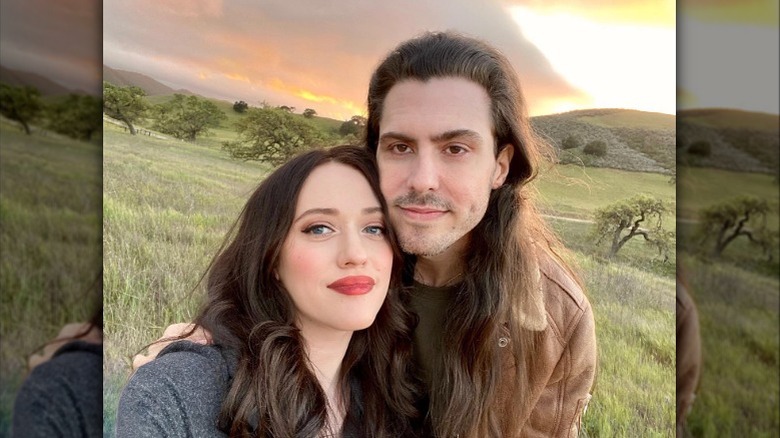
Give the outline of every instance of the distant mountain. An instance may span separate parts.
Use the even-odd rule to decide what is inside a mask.
[[[675,115],[624,109],[586,109],[557,114],[532,117],[531,122],[536,132],[559,149],[559,158],[561,162],[582,164],[588,166],[614,168],[635,171],[671,173],[676,166],[675,153]],[[588,143],[597,140],[604,141],[607,145],[607,154],[604,158],[584,154],[582,150]],[[570,135],[579,139],[580,144],[579,148],[564,150],[561,145],[564,139]]]
[[[16,70],[0,66],[0,81],[14,86],[31,86],[37,88],[43,96],[59,96],[71,93],[77,93],[84,94],[84,93],[71,90],[45,77],[35,73]]]
[[[771,114],[730,109],[714,108],[700,109],[682,110],[678,112],[678,142],[680,147],[678,151],[680,162],[694,166],[711,167],[737,171],[775,173],[780,169],[780,116]],[[697,142],[705,142],[710,145],[710,156],[703,156],[688,153],[690,146]]]
[[[136,86],[144,90],[150,96],[169,95],[177,93],[188,95],[195,95],[191,91],[183,89],[176,90],[163,84],[155,79],[149,76],[140,73],[116,69],[103,65],[103,80],[117,86]]]

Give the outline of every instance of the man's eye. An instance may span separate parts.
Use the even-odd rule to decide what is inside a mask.
[[[372,235],[381,236],[385,234],[385,229],[383,226],[379,225],[371,225],[373,226],[368,226],[364,228],[365,232]]]
[[[446,152],[452,155],[459,155],[464,153],[468,150],[464,147],[459,145],[451,145],[446,147]]]
[[[408,145],[404,144],[395,144],[391,146],[391,150],[398,153],[406,153],[410,151],[410,147]]]
[[[332,233],[334,231],[330,227],[320,224],[316,224],[310,226],[303,230],[304,233],[315,235],[324,235]]]

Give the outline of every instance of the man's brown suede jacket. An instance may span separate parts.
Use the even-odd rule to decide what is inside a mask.
[[[543,305],[544,316],[539,306],[539,316],[527,318],[527,327],[542,331],[529,381],[530,394],[511,394],[512,384],[501,385],[498,403],[517,403],[521,401],[520,397],[531,397],[525,401],[528,407],[521,415],[519,424],[523,425],[519,432],[505,430],[505,436],[540,437],[576,437],[579,433],[582,416],[589,402],[597,368],[597,352],[594,317],[589,301],[580,287],[550,255],[541,255],[539,259]],[[515,380],[514,363],[510,348],[505,348],[504,360],[506,373],[503,377],[508,382]],[[501,339],[498,346],[507,345],[507,339]],[[512,411],[505,407],[501,411]]]

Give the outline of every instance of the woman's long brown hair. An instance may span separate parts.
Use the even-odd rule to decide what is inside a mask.
[[[329,162],[337,162],[356,169],[365,176],[385,212],[386,206],[379,189],[378,177],[373,157],[364,149],[349,145],[306,152],[284,164],[264,180],[252,194],[225,242],[208,269],[206,284],[209,299],[194,322],[211,332],[214,343],[237,355],[238,365],[220,414],[220,426],[231,436],[280,437],[317,437],[324,433],[336,433],[328,423],[327,399],[311,368],[300,332],[295,325],[295,306],[274,272],[279,262],[281,249],[292,224],[299,194],[306,179],[316,167]],[[395,255],[390,291],[374,322],[369,328],[355,332],[343,360],[340,373],[340,389],[348,404],[343,428],[365,437],[395,437],[411,434],[409,423],[416,415],[414,386],[410,379],[411,333],[412,316],[405,310],[403,291],[398,288],[401,254],[391,229],[388,225],[388,237]]]
[[[535,135],[530,125],[518,78],[506,57],[482,41],[449,32],[434,32],[405,42],[394,49],[376,69],[369,85],[367,124],[365,134],[366,146],[375,153],[378,144],[384,100],[394,85],[407,80],[427,81],[433,78],[465,78],[481,86],[490,98],[496,155],[505,147],[513,147],[514,151],[506,183],[492,192],[485,216],[469,235],[470,243],[465,252],[464,266],[468,266],[463,284],[446,313],[443,355],[431,382],[427,420],[434,436],[472,438],[516,436],[520,432],[519,417],[531,407],[523,395],[529,393],[528,376],[534,360],[534,349],[545,320],[544,309],[539,310],[540,290],[538,252],[546,251],[577,280],[576,276],[561,259],[562,246],[536,210],[532,193],[527,184],[535,178],[544,156],[552,154],[551,148]],[[509,336],[517,378],[511,383],[504,380],[498,340]],[[518,396],[508,412],[496,405],[499,385],[515,385],[505,390]],[[529,314],[535,314],[536,321],[529,325]]]

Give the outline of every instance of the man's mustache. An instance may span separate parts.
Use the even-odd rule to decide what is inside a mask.
[[[420,194],[413,192],[408,193],[394,199],[393,205],[400,207],[406,207],[410,206],[421,207],[430,207],[443,210],[451,210],[451,204],[433,193]]]

